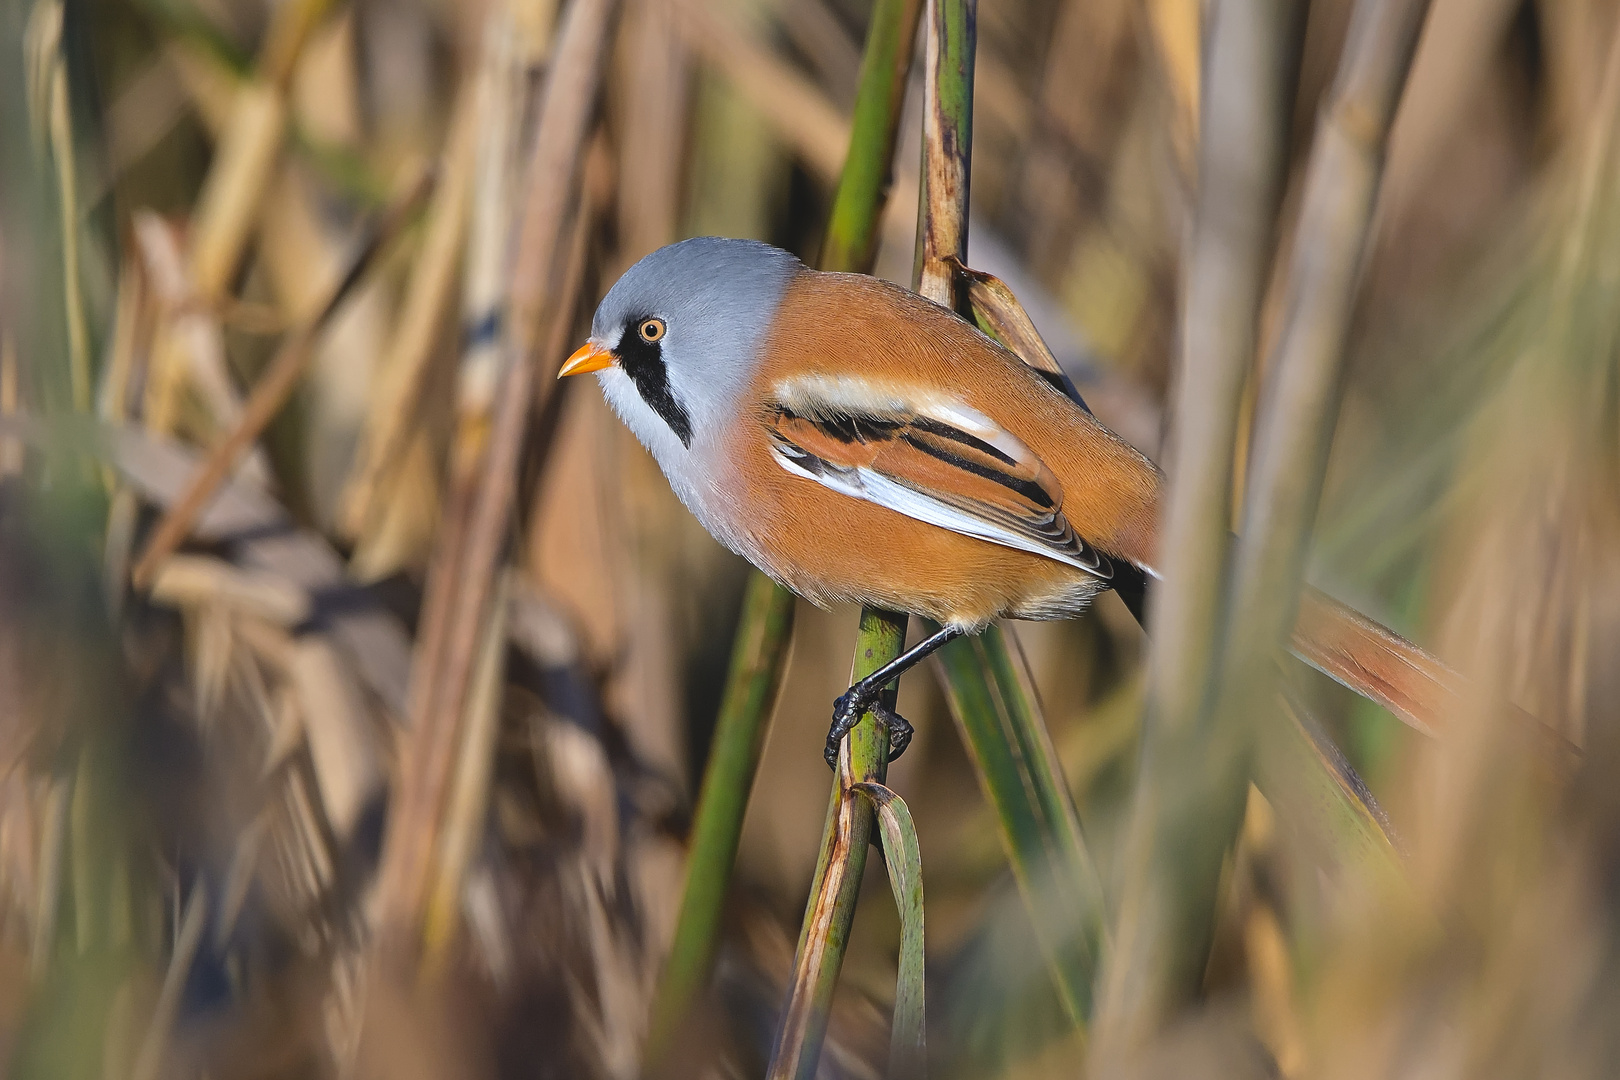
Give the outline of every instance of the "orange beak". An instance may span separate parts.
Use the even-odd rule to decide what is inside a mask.
[[[614,353],[591,342],[588,342],[567,359],[560,369],[558,378],[597,371],[610,367],[616,360]]]

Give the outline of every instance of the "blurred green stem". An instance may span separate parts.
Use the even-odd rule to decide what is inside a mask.
[[[794,596],[757,571],[748,584],[724,695],[713,737],[692,830],[693,839],[676,932],[654,1004],[647,1054],[648,1062],[664,1061],[679,1033],[691,1002],[702,993],[713,959],[727,884],[731,876],[747,804],[784,668],[793,625]]]
[[[706,984],[715,949],[725,891],[731,875],[747,803],[790,641],[795,597],[756,570],[750,582],[692,832],[687,881],[671,951],[654,1008],[646,1060],[648,1072],[667,1060],[672,1041]],[[862,68],[849,149],[819,261],[824,270],[868,272],[875,257],[905,88],[922,0],[879,0],[873,12]]]
[[[868,273],[875,260],[881,233],[879,226],[893,172],[894,151],[922,0],[882,0],[874,9],[860,73],[860,85],[854,108],[850,151],[841,174],[818,264],[824,270]]]
[[[1146,1048],[1200,988],[1212,934],[1223,858],[1241,823],[1257,720],[1275,705],[1277,654],[1295,617],[1310,530],[1318,502],[1337,410],[1345,342],[1391,126],[1428,6],[1427,0],[1357,0],[1335,82],[1319,118],[1286,280],[1276,306],[1281,323],[1257,420],[1249,490],[1231,580],[1231,610],[1214,701],[1187,730],[1146,729],[1141,777],[1126,849],[1125,886],[1101,1003],[1110,1054]],[[1096,1072],[1113,1071],[1114,1062],[1097,1062]]]
[[[1102,882],[1085,846],[1073,800],[1024,666],[1012,657],[1002,628],[994,625],[981,634],[952,642],[939,652],[942,679],[951,708],[988,803],[994,810],[1002,842],[1062,1004],[1077,1028],[1083,1028],[1089,1008],[1105,914]]]

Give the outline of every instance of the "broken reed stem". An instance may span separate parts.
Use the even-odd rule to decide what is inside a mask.
[[[1146,838],[1132,857],[1104,1002],[1109,1048],[1126,1052],[1145,1046],[1199,990],[1212,934],[1222,861],[1241,821],[1255,724],[1274,707],[1276,654],[1295,618],[1311,524],[1316,512],[1338,405],[1342,360],[1391,125],[1428,6],[1427,0],[1359,0],[1355,7],[1337,76],[1318,123],[1287,277],[1276,309],[1284,314],[1261,403],[1243,524],[1232,574],[1232,603],[1215,704],[1172,754],[1143,753],[1149,769],[1137,811],[1156,790],[1159,800],[1131,829]]]
[[[790,644],[796,600],[792,593],[756,570],[750,580],[692,830],[685,888],[671,948],[653,1010],[644,1071],[653,1071],[667,1059],[684,1020],[705,988],[716,947],[725,892],[731,876],[743,821]],[[922,0],[879,0],[873,11],[862,63],[850,141],[818,263],[823,270],[868,273],[875,259]]]
[[[954,311],[957,307],[954,271],[947,258],[967,263],[968,218],[977,0],[928,0],[929,24],[925,47],[925,85],[923,175],[924,196],[920,203],[917,266],[913,274],[917,293]]]
[[[581,168],[617,2],[613,0],[577,0],[568,7],[546,83],[527,171],[528,193],[516,243],[504,344],[505,360],[485,438],[480,417],[466,417],[451,483],[450,517],[442,525],[449,550],[437,553],[430,571],[428,609],[412,684],[412,733],[406,745],[399,792],[390,816],[379,875],[378,942],[380,949],[415,956],[438,852],[438,839],[471,671],[516,498],[517,475],[538,380],[551,377],[560,357],[538,355],[556,311],[559,273],[568,209],[578,196]]]
[[[851,785],[885,780],[888,754],[888,732],[872,713],[866,713],[840,749],[838,777],[832,793],[826,831],[796,956],[795,970],[767,1076],[807,1080],[815,1075],[831,1002],[854,914],[874,819],[870,803],[848,796]],[[955,310],[954,275],[945,257],[966,258],[976,0],[929,0],[925,51],[924,162],[918,250],[913,278],[922,296]],[[903,652],[907,618],[902,614],[867,608],[862,611],[852,682],[872,672]],[[897,686],[885,690],[885,702],[891,705]]]
[[[426,169],[382,215],[371,229],[342,277],[335,283],[316,315],[288,335],[255,385],[236,427],[212,450],[186,490],[163,516],[131,574],[136,589],[147,589],[157,568],[186,539],[201,514],[243,454],[255,443],[294,392],[311,359],[316,339],[380,254],[394,239],[433,186],[433,172]]]
[[[957,279],[964,316],[970,318],[980,330],[1016,355],[1028,366],[1039,372],[1075,403],[1088,412],[1089,408],[1010,288],[994,275],[972,269],[953,256],[945,259]]]

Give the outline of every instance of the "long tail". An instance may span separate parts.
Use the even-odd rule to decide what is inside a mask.
[[[1296,657],[1353,691],[1386,707],[1405,723],[1430,735],[1438,732],[1467,686],[1462,677],[1419,647],[1309,585],[1305,588],[1290,646]],[[951,260],[967,287],[967,297],[980,324],[1085,411],[1091,412],[1011,290],[1001,280]],[[1144,538],[1143,550],[1122,553],[1132,560],[1116,559],[1113,589],[1145,628],[1147,578],[1141,564],[1151,557],[1151,538]],[[1525,713],[1524,718],[1569,750],[1568,744]]]
[[[1305,587],[1289,648],[1297,658],[1354,692],[1381,705],[1414,729],[1432,735],[1443,729],[1445,719],[1463,699],[1467,684],[1464,678],[1418,646],[1312,586]],[[1140,569],[1116,559],[1115,591],[1144,626],[1147,577]]]
[[[1468,680],[1410,641],[1314,588],[1306,586],[1292,637],[1291,650],[1300,659],[1353,691],[1386,707],[1403,722],[1427,734],[1443,733],[1446,721],[1467,705],[1480,706],[1477,687],[1471,689]],[[1528,712],[1509,702],[1496,703],[1514,718],[1513,730],[1524,740],[1524,747],[1549,769],[1551,776],[1565,778],[1578,766],[1583,754],[1578,746]]]
[[[1452,707],[1461,701],[1466,683],[1461,676],[1418,646],[1317,589],[1306,586],[1290,643],[1291,651],[1303,661],[1353,691],[1381,705],[1411,727],[1431,735],[1439,731]]]

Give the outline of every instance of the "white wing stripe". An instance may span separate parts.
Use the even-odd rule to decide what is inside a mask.
[[[1085,563],[1078,557],[1015,531],[963,512],[865,467],[852,470],[837,467],[813,457],[822,467],[820,471],[811,471],[773,445],[771,454],[785,471],[814,481],[838,493],[873,503],[919,521],[999,545],[1059,561],[1101,578],[1097,566]]]

